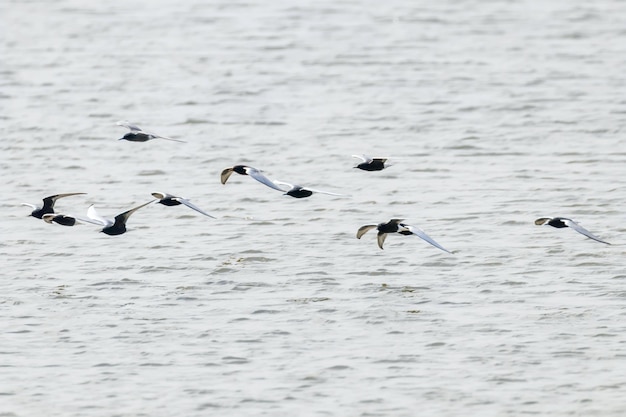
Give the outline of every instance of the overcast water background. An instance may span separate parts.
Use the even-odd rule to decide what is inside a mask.
[[[44,1],[6,0],[0,5],[1,33],[0,94],[2,191],[0,325],[0,416],[522,416],[622,416],[626,414],[626,264],[625,260],[626,150],[626,1],[314,1]],[[132,214],[125,235],[110,237],[89,224],[68,228],[33,219],[22,202],[40,203],[43,196],[72,192],[89,193],[58,200],[57,212],[83,215],[94,202],[101,214],[114,215],[150,200],[153,190],[185,196],[219,219],[208,219],[187,208],[151,205]],[[346,199],[320,194],[296,200],[235,173],[225,186],[218,181],[221,170],[239,162],[263,169],[268,177],[350,195]],[[381,251],[372,231],[357,241],[356,229],[396,217],[418,226],[455,254],[449,255],[412,236],[390,235]],[[114,124],[121,118],[188,143],[117,141],[126,130]],[[534,226],[534,219],[544,216],[569,216],[614,246],[600,244],[570,230]],[[353,154],[389,156],[393,166],[379,173],[356,170]]]

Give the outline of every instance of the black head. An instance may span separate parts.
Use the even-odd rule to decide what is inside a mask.
[[[45,214],[53,214],[54,210],[50,207],[44,207],[42,208],[38,208],[32,211],[30,215],[31,216],[40,219],[42,219]]]
[[[131,140],[131,141],[137,136],[133,133],[129,133],[131,132],[127,133],[121,138],[118,140]]]

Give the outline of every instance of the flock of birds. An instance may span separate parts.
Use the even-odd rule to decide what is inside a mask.
[[[69,193],[52,195],[44,198],[42,206],[28,203],[22,203],[32,208],[31,216],[42,219],[48,223],[54,223],[65,226],[74,226],[77,222],[92,223],[102,227],[101,232],[110,235],[120,235],[126,232],[126,223],[131,215],[141,208],[154,203],[169,206],[184,205],[210,218],[216,218],[191,203],[188,199],[161,192],[152,193],[154,199],[117,215],[113,219],[100,216],[93,205],[88,208],[86,217],[72,216],[56,213],[54,209],[55,204],[58,199],[86,193]],[[272,180],[266,176],[258,169],[245,165],[236,165],[223,170],[220,175],[221,183],[225,184],[233,173],[248,176],[270,188],[295,198],[306,198],[316,193],[342,197],[346,195],[311,188],[276,180]],[[355,235],[359,239],[370,230],[376,229],[378,246],[381,250],[388,234],[415,235],[433,246],[449,254],[453,253],[442,246],[422,230],[414,226],[404,223],[402,219],[392,219],[387,222],[361,226]],[[557,228],[570,228],[583,235],[598,242],[610,245],[610,243],[599,238],[571,219],[562,217],[544,217],[535,220],[535,224],[540,226],[545,225]],[[120,140],[143,142],[159,139],[181,142],[185,142],[145,131],[139,127],[126,121],[116,123],[130,130]],[[379,171],[389,167],[388,158],[373,158],[363,155],[352,155],[362,161],[354,167],[366,171]]]

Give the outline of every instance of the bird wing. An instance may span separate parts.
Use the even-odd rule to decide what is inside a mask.
[[[93,219],[81,217],[82,216],[75,216],[75,219],[81,222],[85,223],[89,223],[101,226],[107,226],[102,223],[103,222],[93,220]]]
[[[215,219],[215,217],[203,211],[203,210],[196,206],[188,200],[184,198],[180,197],[174,197],[173,199],[200,213],[204,215]]]
[[[58,215],[56,214],[44,214],[42,217],[42,219],[46,222],[51,224],[56,216]]]
[[[370,163],[372,162],[372,158],[368,156],[364,155],[352,155],[352,157],[360,159],[364,162],[366,163]]]
[[[76,195],[87,194],[85,193],[65,193],[63,194],[59,194],[46,197],[43,199],[44,205],[48,205],[49,204],[52,206],[59,199],[65,197]]]
[[[545,218],[540,218],[535,220],[535,225],[539,225],[540,226],[545,224],[551,220],[551,218],[549,218],[543,217]]]
[[[141,208],[158,200],[152,200],[148,202],[129,210],[115,216],[115,221],[116,223],[120,222],[125,224],[125,223],[130,216],[136,211]]]
[[[101,225],[106,227],[111,225],[115,223],[112,220],[105,218],[99,215],[96,210],[94,204],[90,205],[87,211],[87,217],[91,220],[86,220],[92,223]]]
[[[359,239],[367,232],[372,229],[377,227],[377,225],[365,225],[361,227],[360,227],[357,232],[356,237]]]
[[[256,180],[273,189],[283,192],[285,191],[276,184],[271,180],[261,173],[257,168],[247,167],[246,170],[247,174]]]
[[[129,122],[125,120],[121,120],[123,121],[118,121],[116,124],[120,126],[128,128],[131,132],[135,133],[139,133],[140,132],[145,133],[139,126],[132,124]]]
[[[378,243],[378,246],[381,248],[379,249],[384,249],[383,246],[385,240],[387,236],[387,233],[378,233],[377,239]]]
[[[404,227],[417,236],[434,246],[448,253],[452,254],[452,252],[446,249],[439,244],[422,230],[416,227],[408,225],[403,225]]]
[[[273,183],[279,185],[284,185],[288,187],[290,189],[288,190],[284,190],[282,191],[287,191],[292,190],[297,187],[295,184],[292,184],[287,182],[275,180],[274,179]]]
[[[166,140],[173,141],[181,143],[186,143],[186,141],[181,140],[163,136],[152,133],[146,132],[144,132],[155,138],[158,138]]]
[[[314,189],[313,188],[303,187],[304,190],[307,190],[315,193],[319,193],[324,194],[336,196],[345,196],[344,194],[340,194],[326,191]]]
[[[28,206],[30,207],[34,210],[36,210],[40,208],[37,205],[29,203],[22,203],[20,204],[24,206]]]
[[[234,171],[233,168],[227,168],[222,171],[220,176],[221,182],[222,184],[226,184],[227,181]]]
[[[579,233],[583,234],[587,237],[602,243],[610,245],[610,243],[602,240],[574,221],[570,219],[563,218],[564,223]]]
[[[156,198],[160,200],[167,198],[174,198],[176,197],[168,193],[156,192],[152,192],[151,195]]]
[[[185,141],[180,140],[167,137],[155,134],[151,132],[146,131],[136,125],[132,124],[125,120],[119,121],[115,124],[128,128],[132,133],[140,133],[148,135],[150,139],[154,138],[158,138],[173,141],[185,143]]]

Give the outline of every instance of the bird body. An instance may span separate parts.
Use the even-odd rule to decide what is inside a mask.
[[[125,140],[135,142],[145,142],[154,139],[162,139],[171,141],[182,142],[184,143],[184,141],[162,136],[149,132],[145,131],[138,126],[130,123],[127,121],[120,121],[116,124],[127,128],[131,131],[127,133],[121,138],[118,140]]]
[[[544,225],[551,226],[557,228],[564,228],[568,227],[573,229],[577,232],[591,239],[605,244],[610,245],[610,243],[603,240],[594,235],[586,229],[571,219],[563,217],[554,217],[552,218],[546,217],[535,220],[535,224],[540,226]]]
[[[93,204],[88,208],[87,215],[88,219],[78,219],[103,226],[102,232],[108,235],[120,235],[126,232],[126,223],[128,219],[134,212],[143,207],[156,201],[157,200],[153,200],[117,215],[112,219],[103,217],[98,214]]]
[[[157,203],[167,206],[171,206],[184,205],[208,217],[215,218],[215,217],[203,211],[203,210],[196,206],[187,199],[182,197],[178,197],[167,193],[157,192],[153,192],[152,195],[158,199]]]
[[[309,197],[315,193],[319,193],[324,194],[336,196],[345,196],[340,194],[311,188],[285,182],[281,181],[275,181],[273,182],[279,185],[284,185],[288,187],[288,190],[284,190],[286,195],[296,198],[304,198]]]
[[[448,253],[452,254],[452,252],[444,248],[422,230],[414,226],[403,223],[404,219],[392,219],[385,223],[380,223],[376,225],[366,225],[359,228],[356,237],[359,239],[371,229],[378,229],[377,239],[378,245],[383,250],[383,245],[388,234],[393,233],[398,233],[404,235],[416,235],[430,244]]]
[[[353,157],[361,159],[363,161],[354,167],[362,170],[369,171],[379,171],[385,169],[390,165],[386,164],[388,158],[374,158],[364,155],[352,155]]]
[[[76,218],[69,216],[61,214],[44,214],[42,218],[48,223],[56,223],[60,225],[67,226],[74,226],[76,223]]]
[[[227,181],[233,172],[237,173],[241,175],[246,175],[250,176],[259,182],[269,187],[278,191],[284,192],[285,190],[281,188],[275,183],[267,177],[259,170],[253,167],[248,166],[244,165],[236,165],[232,167],[224,169],[221,173],[220,178],[222,184],[226,184]]]
[[[76,195],[87,194],[85,193],[66,193],[64,194],[59,194],[46,197],[43,200],[43,206],[38,206],[33,204],[27,203],[21,203],[24,205],[31,207],[33,210],[30,215],[37,218],[42,219],[45,214],[54,214],[54,205],[58,199],[70,196]]]

